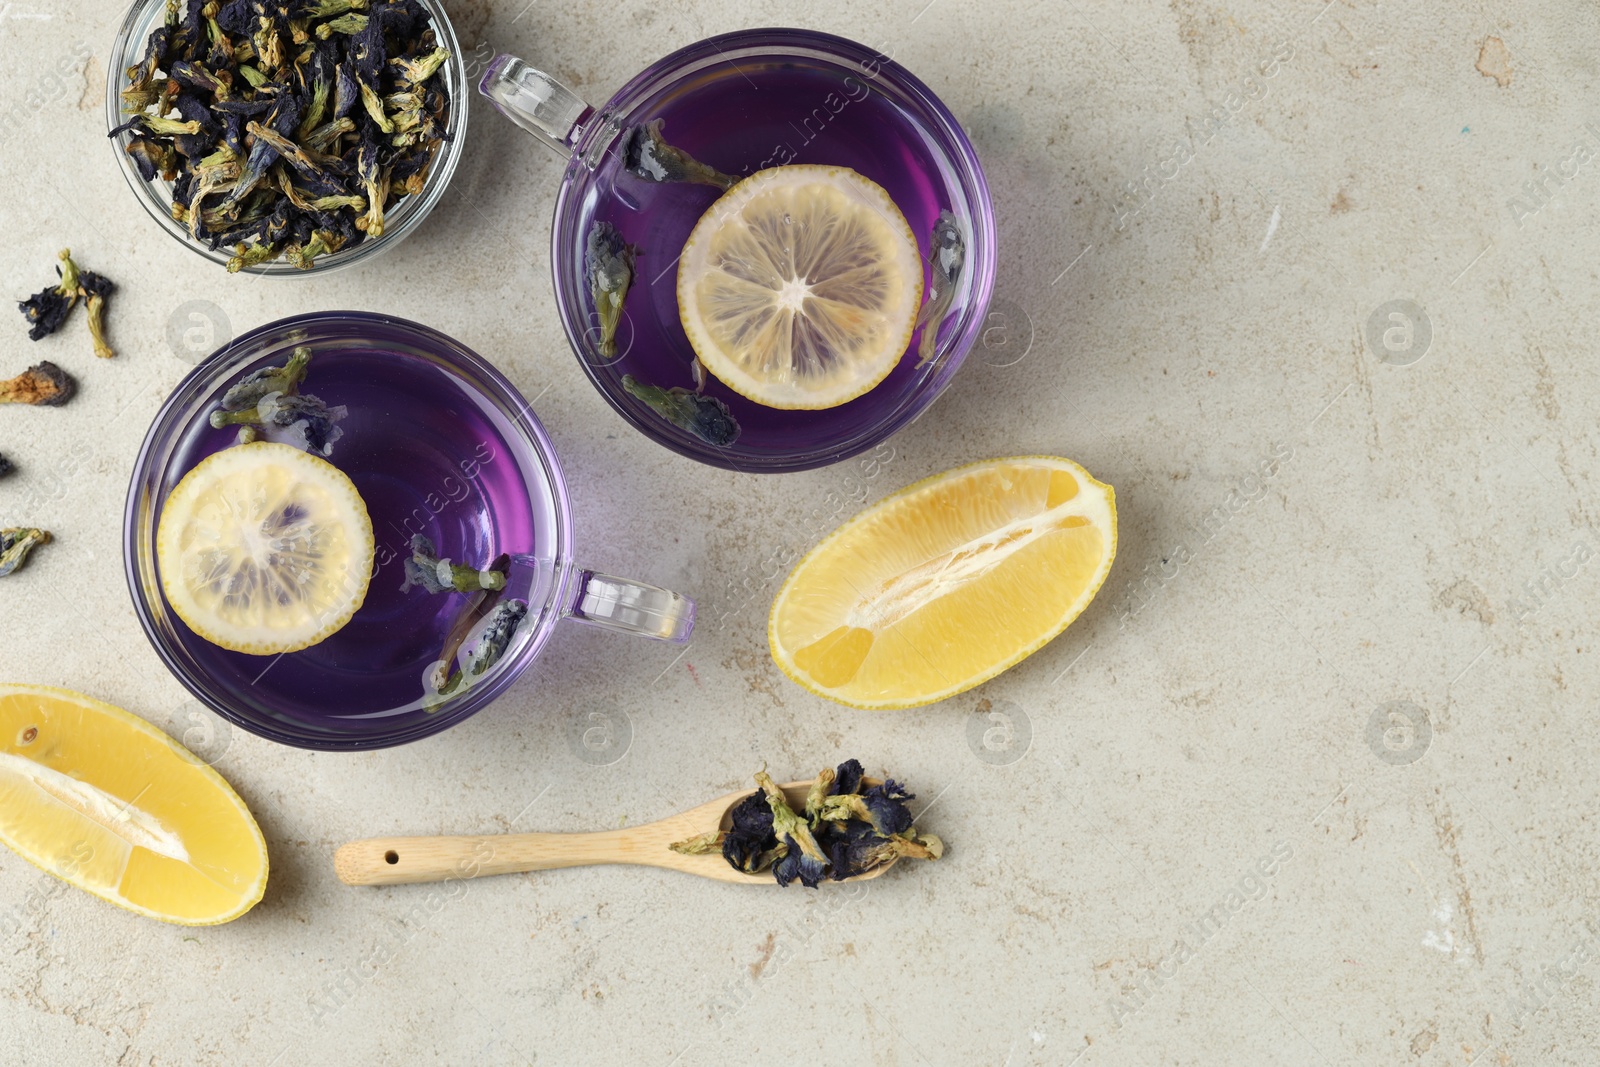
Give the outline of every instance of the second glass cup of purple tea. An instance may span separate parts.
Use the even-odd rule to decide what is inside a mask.
[[[263,327],[212,358],[170,398],[146,442],[128,504],[130,581],[147,631],[173,672],[205,703],[257,733],[309,747],[364,748],[398,743],[441,730],[488,703],[535,656],[557,622],[568,617],[646,636],[683,641],[692,629],[693,603],[674,593],[582,569],[572,563],[569,503],[553,451],[527,404],[493,368],[442,335],[399,319],[333,312]]]

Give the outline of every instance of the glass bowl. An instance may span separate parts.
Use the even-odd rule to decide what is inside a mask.
[[[283,259],[242,268],[240,273],[299,276],[325,273],[363,262],[396,245],[417,228],[441,198],[456,170],[465,140],[469,110],[467,96],[469,85],[459,42],[440,0],[417,0],[430,16],[439,44],[450,50],[450,57],[434,76],[445,79],[451,102],[447,138],[436,156],[422,193],[402,198],[386,215],[383,235],[350,248],[316,258],[313,267],[303,271]],[[148,35],[165,19],[167,0],[136,0],[123,21],[113,46],[106,86],[106,118],[108,131],[122,125],[130,116],[122,114],[120,93],[127,81],[126,70],[142,60]],[[214,250],[191,239],[186,228],[171,217],[172,184],[159,178],[146,183],[126,149],[132,136],[127,131],[110,138],[119,166],[136,198],[161,228],[191,251],[223,267],[233,255],[226,246]]]

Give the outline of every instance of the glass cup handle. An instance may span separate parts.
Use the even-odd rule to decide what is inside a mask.
[[[578,588],[571,616],[577,620],[603,628],[675,643],[687,643],[694,629],[696,606],[694,601],[675,592],[599,573],[584,570],[578,572]]]
[[[492,61],[479,83],[479,90],[501,114],[545,143],[564,157],[569,156],[585,121],[595,110],[561,82],[509,54],[501,54]]]

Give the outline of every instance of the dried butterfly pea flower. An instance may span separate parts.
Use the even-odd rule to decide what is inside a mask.
[[[642,384],[630,375],[624,375],[622,382],[625,391],[641,401],[670,423],[693,434],[698,438],[716,447],[729,447],[738,439],[741,429],[727,405],[721,400],[679,387],[667,389]]]
[[[720,831],[712,831],[681,841],[670,844],[669,848],[673,851],[686,855],[694,855],[709,854],[722,851],[725,835]]]
[[[57,285],[46,289],[19,303],[19,308],[30,324],[29,339],[37,341],[53,333],[63,325],[76,303],[79,293],[78,268],[71,258],[69,250],[63,250],[59,256],[63,266],[56,268],[60,279]]]
[[[227,390],[220,404],[224,411],[238,411],[255,407],[268,393],[295,394],[306,375],[313,352],[308,346],[296,347],[284,366],[262,368],[248,374]]]
[[[804,813],[810,825],[816,826],[821,817],[821,810],[832,789],[837,778],[837,771],[833,769],[824,769],[810,785],[804,807]]]
[[[731,810],[732,829],[723,836],[722,853],[731,866],[747,873],[756,873],[767,868],[773,860],[770,854],[777,844],[773,831],[773,814],[762,793],[756,792],[747,797]]]
[[[36,341],[55,332],[65,323],[80,298],[85,302],[96,355],[107,359],[115,355],[106,340],[104,316],[105,299],[115,290],[115,284],[102,275],[80,269],[71,257],[70,249],[58,253],[61,264],[57,269],[60,279],[57,285],[46,289],[19,303],[19,308],[30,325],[29,338]]]
[[[360,14],[347,14],[323,23],[317,27],[315,32],[317,37],[323,40],[327,40],[335,33],[354,35],[366,30],[369,22],[369,16]]]
[[[912,831],[887,837],[880,835],[868,824],[860,822],[843,823],[843,829],[829,838],[831,871],[829,876],[839,881],[861,874],[899,858],[935,860],[943,855],[943,843],[934,835],[922,835]]]
[[[211,427],[219,429],[229,426],[248,425],[255,426],[261,439],[289,445],[325,458],[331,455],[333,446],[343,435],[343,429],[335,425],[349,414],[345,405],[330,407],[314,395],[292,395],[273,392],[265,395],[253,409],[213,412],[210,417]]]
[[[773,816],[773,832],[787,847],[787,853],[774,867],[775,878],[782,886],[798,877],[806,887],[815,888],[825,875],[828,859],[813,836],[810,825],[789,807],[785,796],[766,772],[762,771],[755,775],[756,782],[761,788]]]
[[[218,410],[211,413],[209,421],[213,428],[239,426],[254,431],[248,434],[241,430],[241,441],[260,439],[286,444],[325,457],[331,455],[332,447],[343,435],[343,429],[335,425],[349,414],[345,405],[331,406],[312,394],[299,395],[299,386],[307,374],[312,353],[309,347],[299,346],[282,367],[264,367],[247,374],[225,392]]]
[[[61,275],[61,282],[17,304],[29,324],[27,335],[31,341],[46,338],[64,325],[79,299],[83,299],[90,315],[90,333],[94,340],[94,355],[104,358],[114,357],[115,353],[106,341],[106,300],[117,288],[106,275],[94,274],[93,270],[80,270],[72,259],[72,250],[62,248],[56,273]]]
[[[468,652],[465,674],[474,679],[482,676],[504,656],[518,627],[527,614],[528,606],[523,600],[502,600],[489,615],[488,621],[473,648]]]
[[[413,586],[421,587],[430,593],[463,592],[474,592],[482,590],[502,590],[507,580],[504,568],[479,570],[470,566],[453,564],[448,558],[439,559],[434,543],[423,534],[413,535],[411,543],[411,556],[404,561],[406,580],[400,591],[407,592]]]
[[[919,346],[919,367],[931,360],[935,353],[938,330],[950,308],[965,260],[965,240],[953,214],[945,209],[937,218],[930,240],[930,295],[918,315],[917,326],[923,330]]]
[[[344,246],[346,238],[323,229],[313,232],[311,239],[301,244],[291,245],[285,249],[284,256],[292,265],[302,270],[308,270],[312,268],[317,257],[339,251]]]
[[[366,0],[302,0],[294,12],[296,18],[307,19],[329,18],[339,16],[351,11],[365,10],[368,5]]]
[[[21,568],[34,548],[50,543],[52,537],[50,533],[44,530],[35,528],[0,528],[0,577],[8,576]]]
[[[864,775],[864,769],[859,761],[853,758],[838,765],[835,771],[835,778],[831,792],[843,794],[859,792],[861,781]]]
[[[636,250],[625,242],[614,226],[599,220],[590,229],[586,240],[585,273],[600,325],[599,349],[603,358],[611,359],[617,355],[616,338],[625,300],[633,282]]]
[[[86,296],[85,306],[96,357],[111,358],[116,354],[106,339],[104,316],[105,300],[115,289],[115,284],[103,276],[89,271],[81,271],[80,276],[80,292]]]
[[[662,136],[663,120],[656,119],[630,128],[625,134],[622,144],[623,166],[635,176],[653,183],[688,183],[709,185],[725,191],[741,180],[699,162],[686,153],[668,143]]]
[[[437,710],[451,697],[469,688],[503,657],[528,611],[526,602],[519,600],[495,600],[500,594],[496,591],[478,594],[486,605],[492,602],[493,608],[470,607],[463,617],[483,618],[476,641],[465,657],[465,670],[455,670],[455,656],[461,642],[457,641],[455,649],[447,645],[445,656],[429,681],[437,687],[423,699],[423,710],[430,713]]]
[[[135,137],[129,142],[126,152],[134,161],[144,181],[154,181],[158,176],[167,181],[174,181],[177,175],[178,159],[177,153],[170,145],[166,145],[141,137]]]
[[[111,131],[112,136],[125,131],[137,130],[142,134],[152,136],[174,137],[197,134],[201,131],[201,123],[196,120],[185,120],[139,114]]]
[[[859,820],[868,823],[881,836],[885,837],[904,832],[911,827],[912,818],[903,801],[915,798],[904,792],[897,782],[889,778],[883,785],[872,787],[862,794],[848,794],[827,797],[821,804],[819,818],[829,821]]]
[[[70,400],[76,391],[76,380],[52,362],[44,361],[29,368],[21,374],[9,380],[0,381],[0,403],[21,403],[45,406],[60,406]]]

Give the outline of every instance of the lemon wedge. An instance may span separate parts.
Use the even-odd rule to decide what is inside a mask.
[[[883,709],[920,706],[958,694],[1010,668],[1057,636],[1086,608],[1108,575],[1117,548],[1114,492],[1072,461],[1053,457],[1025,457],[982,462],[938,475],[893,495],[844,524],[800,561],[777,596],[768,622],[773,659],[789,677],[812,692],[852,707]]]
[[[119,708],[64,689],[0,683],[0,840],[29,862],[102,899],[151,918],[184,925],[211,925],[236,919],[263,898],[269,861],[263,837],[245,804],[218,773],[147,722]]]
[[[205,459],[187,473],[165,500],[157,533],[157,560],[167,601],[182,620],[201,638],[231,650],[261,656],[301,650],[325,639],[347,623],[365,599],[375,552],[372,526],[364,502],[348,477],[328,462],[282,443],[258,442],[230,447]]]
[[[880,384],[905,353],[914,329],[924,284],[923,265],[915,238],[903,215],[881,187],[853,170],[834,166],[792,165],[759,171],[735,185],[702,216],[686,244],[678,266],[678,302],[684,330],[705,369],[739,394],[771,408],[822,409],[844,404]]]

